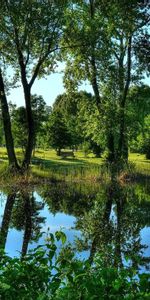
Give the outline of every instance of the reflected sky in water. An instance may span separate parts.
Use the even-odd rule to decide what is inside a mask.
[[[28,249],[34,248],[39,244],[44,244],[49,229],[52,233],[58,230],[63,230],[67,236],[67,241],[76,247],[76,252],[83,258],[92,257],[98,252],[103,253],[107,262],[120,266],[124,263],[125,256],[133,256],[133,264],[137,264],[136,267],[145,268],[149,268],[149,261],[145,261],[143,257],[150,257],[150,187],[149,183],[136,183],[128,185],[120,185],[117,181],[106,185],[72,184],[54,184],[47,186],[38,187],[24,191],[18,190],[15,192],[5,190],[1,190],[0,197],[0,244],[10,256],[19,256],[26,253]],[[138,264],[134,258],[135,255],[139,257]]]

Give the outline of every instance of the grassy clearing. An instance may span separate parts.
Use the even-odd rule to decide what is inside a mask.
[[[24,184],[26,182],[33,183],[37,183],[47,181],[69,180],[74,181],[87,180],[91,181],[95,181],[102,180],[107,181],[110,176],[109,172],[106,166],[104,166],[104,158],[95,158],[93,154],[89,154],[86,158],[83,152],[79,151],[75,152],[75,158],[62,158],[57,156],[55,150],[46,150],[38,149],[33,157],[31,167],[29,172],[23,176],[16,176],[12,177],[6,173],[7,161],[7,154],[5,148],[0,148],[0,178],[1,182],[9,181],[16,182],[20,184]],[[129,159],[131,166],[131,172],[136,175],[136,174],[145,176],[150,177],[150,160],[146,160],[145,156],[143,155],[133,153],[129,155]],[[20,149],[16,149],[17,159],[21,160],[22,156],[22,152]],[[132,168],[132,164],[133,162],[134,168]]]
[[[131,153],[129,157],[129,161],[133,163],[134,165],[135,163],[135,171],[138,175],[139,174],[147,176],[150,176],[150,160],[148,160],[146,159],[144,154],[132,153]]]
[[[77,180],[86,179],[93,180],[99,177],[101,171],[101,166],[103,162],[103,159],[99,158],[94,158],[94,156],[90,155],[88,156],[90,157],[85,157],[83,153],[81,151],[75,152],[75,158],[69,158],[61,159],[63,158],[57,156],[54,150],[46,151],[41,151],[43,150],[35,152],[35,156],[32,161],[32,174],[39,177],[44,178],[48,177],[54,179],[59,180]]]

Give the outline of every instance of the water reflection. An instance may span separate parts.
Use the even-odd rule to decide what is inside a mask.
[[[95,199],[93,208],[81,218],[78,218],[77,225],[83,233],[82,240],[79,240],[80,249],[88,246],[90,250],[90,259],[92,262],[94,254],[98,251],[102,254],[104,265],[112,265],[120,268],[125,262],[125,258],[129,258],[132,262],[132,266],[138,268],[141,266],[149,267],[150,259],[143,256],[146,245],[142,244],[141,237],[141,233],[142,229],[150,225],[150,201],[146,201],[150,198],[145,192],[145,197],[139,201],[139,195],[141,195],[141,191],[140,186],[133,185],[123,186],[116,182],[114,182],[108,186],[104,186],[97,194]],[[149,243],[145,240],[145,244]]]
[[[22,258],[27,252],[29,242],[34,241],[38,241],[40,234],[40,232],[46,218],[39,215],[40,210],[44,208],[44,203],[37,201],[34,196],[33,191],[29,191],[19,190],[21,191],[13,192],[12,195],[9,191],[7,198],[4,210],[0,232],[0,247],[4,249],[6,244],[7,237],[9,228],[14,228],[19,231],[23,231],[23,239],[21,253]]]
[[[93,185],[85,184],[56,184],[39,187],[33,190],[5,191],[7,198],[3,207],[2,219],[0,231],[0,247],[5,249],[6,243],[9,238],[8,231],[11,232],[14,228],[22,234],[21,256],[24,256],[32,242],[37,243],[41,237],[41,233],[48,226],[53,227],[54,223],[58,221],[57,228],[65,223],[68,214],[70,216],[69,223],[70,227],[74,224],[74,229],[70,230],[72,237],[67,230],[68,237],[73,243],[72,238],[75,233],[79,233],[76,239],[76,249],[82,252],[86,249],[91,263],[96,252],[100,252],[104,265],[112,265],[120,268],[126,261],[136,268],[149,268],[150,245],[148,240],[143,233],[149,234],[150,230],[150,185],[145,183],[122,185],[113,180],[110,184]],[[60,212],[61,214],[61,225],[60,222]]]

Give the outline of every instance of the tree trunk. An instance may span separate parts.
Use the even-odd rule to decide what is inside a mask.
[[[24,82],[23,81],[23,86],[25,99],[26,107],[27,118],[28,126],[28,140],[27,145],[25,151],[24,159],[22,165],[23,168],[28,169],[29,166],[31,161],[33,146],[34,148],[34,140],[35,136],[34,127],[34,123],[32,110],[31,103],[31,98],[30,87]]]
[[[131,78],[131,58],[132,52],[131,54],[132,39],[132,35],[130,35],[128,39],[127,54],[127,65],[126,80],[124,84],[123,66],[123,62],[121,60],[120,63],[120,87],[120,96],[121,94],[120,101],[120,133],[118,147],[118,152],[119,158],[122,158],[128,160],[128,144],[127,135],[125,129],[126,129],[125,122],[125,109],[126,105],[127,97],[129,90]],[[123,90],[123,94],[122,92]]]
[[[2,113],[2,116],[4,128],[5,138],[7,151],[9,163],[9,166],[13,169],[19,170],[19,165],[18,165],[16,157],[14,147],[14,143],[11,128],[11,123],[10,118],[8,105],[5,92],[4,84],[1,69],[0,72],[0,97]]]
[[[15,41],[18,54],[18,61],[20,68],[21,76],[21,80],[24,93],[25,103],[26,107],[26,111],[28,126],[28,139],[25,151],[24,160],[23,158],[22,168],[24,169],[28,169],[31,159],[33,147],[34,147],[34,134],[35,136],[34,127],[34,122],[32,110],[31,101],[31,88],[34,81],[37,75],[34,74],[32,79],[29,84],[27,78],[27,76],[26,65],[24,61],[24,58],[22,50],[20,46],[20,43],[18,35],[18,29],[14,26]],[[38,68],[37,67],[37,71],[36,74],[38,72]],[[40,67],[39,64],[38,67]]]
[[[125,121],[125,111],[124,113],[125,108],[121,108],[120,125],[120,130],[118,146],[118,159],[122,159],[127,161],[128,159],[128,142],[126,134]]]
[[[150,146],[146,151],[146,159],[150,159]]]
[[[61,149],[59,147],[57,150],[57,156],[60,156],[61,154]]]
[[[111,163],[115,161],[115,156],[114,141],[114,137],[112,132],[109,132],[107,136],[107,143],[108,151],[108,155],[107,159],[109,163]]]

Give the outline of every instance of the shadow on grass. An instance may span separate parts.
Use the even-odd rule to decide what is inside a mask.
[[[61,168],[68,168],[85,167],[99,167],[99,165],[95,163],[89,163],[89,162],[84,160],[80,158],[79,159],[75,158],[71,158],[55,159],[53,160],[49,159],[43,159],[36,157],[35,156],[32,160],[32,164],[36,166],[40,166],[46,169]]]
[[[8,161],[8,158],[4,156],[0,156],[0,161]]]
[[[140,163],[150,163],[150,159],[144,159],[146,160],[142,160],[138,163],[142,162]]]

